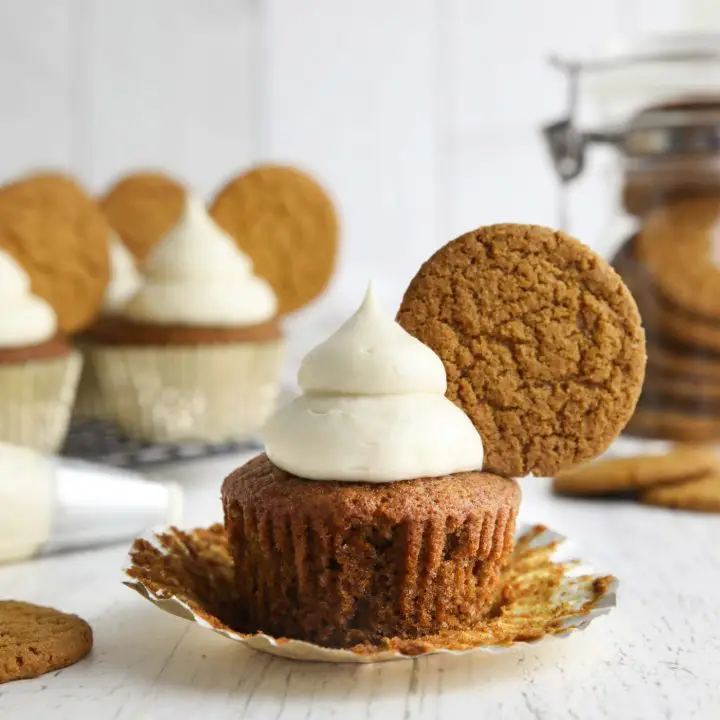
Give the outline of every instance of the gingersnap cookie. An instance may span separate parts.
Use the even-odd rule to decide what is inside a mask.
[[[0,248],[8,252],[22,265],[29,275],[33,292],[48,302],[57,313],[60,332],[71,335],[89,326],[100,310],[109,275],[109,226],[103,214],[89,195],[73,179],[57,173],[41,173],[18,180],[0,188]]]
[[[700,375],[670,373],[657,370],[648,364],[643,391],[651,395],[667,397],[689,403],[712,403],[720,408],[720,380]]]
[[[112,227],[119,235],[123,242],[138,260],[143,260],[154,246],[178,221],[182,213],[186,195],[186,188],[178,181],[160,172],[148,171],[141,171],[127,175],[114,184],[101,200],[100,204]]]
[[[720,294],[716,291],[720,284],[720,197],[696,197],[672,201],[655,209],[646,216],[643,226],[638,235],[636,252],[638,260],[646,264],[661,294],[670,302],[688,312],[710,319],[720,319]]]
[[[595,496],[627,493],[654,486],[697,478],[713,471],[720,471],[720,457],[714,452],[708,449],[696,448],[682,448],[660,455],[643,455],[594,461],[558,475],[553,481],[553,489],[557,494],[576,496]]]
[[[219,192],[212,203],[210,211],[214,220],[234,238],[242,250],[252,259],[256,272],[270,283],[278,299],[279,314],[286,314],[302,307],[321,294],[327,286],[334,271],[338,247],[338,222],[333,203],[320,185],[305,173],[291,167],[265,165],[259,166],[228,182]]]
[[[0,600],[0,683],[31,678],[72,665],[86,656],[92,648],[93,636],[90,626],[78,616],[63,613],[53,609],[19,601]]]
[[[716,513],[720,512],[720,473],[715,471],[707,475],[683,482],[655,487],[640,492],[638,496],[639,501],[645,504],[692,511]]]
[[[673,308],[668,302],[663,315],[663,330],[667,336],[677,341],[693,347],[714,352],[720,352],[720,321],[707,320]]]
[[[705,414],[694,413],[690,410],[686,410],[670,407],[643,407],[638,408],[624,430],[625,434],[637,437],[661,439],[692,443],[708,443],[720,440],[720,416]]]
[[[645,361],[645,341],[637,306],[617,273],[587,246],[561,232],[533,225],[503,224],[480,228],[455,239],[439,250],[422,266],[405,293],[397,318],[402,327],[433,349],[444,362],[448,378],[448,396],[469,415],[482,436],[486,452],[485,471],[505,476],[551,475],[589,460],[605,450],[630,418],[641,390]]]
[[[687,346],[668,343],[662,343],[655,340],[648,345],[648,372],[657,370],[663,372],[699,377],[706,381],[715,381],[720,382],[720,355],[700,350]]]

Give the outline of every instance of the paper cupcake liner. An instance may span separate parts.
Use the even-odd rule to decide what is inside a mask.
[[[61,447],[68,429],[70,417],[82,364],[81,354],[73,350],[70,354],[56,358],[29,361],[15,364],[0,364],[0,441],[34,448],[46,452],[55,452]]]
[[[151,442],[211,442],[242,441],[256,434],[274,409],[279,387],[278,383],[283,355],[283,342],[274,342],[221,344],[192,346],[124,347],[97,347],[90,351],[91,361],[110,417],[130,436]]]
[[[85,359],[79,381],[75,402],[72,413],[72,421],[97,420],[112,420],[112,408],[103,394],[100,386],[92,359],[92,349],[86,346],[78,347]]]
[[[139,539],[132,545],[125,584],[164,611],[190,621],[250,648],[290,659],[344,663],[366,663],[413,658],[440,653],[459,655],[471,652],[500,653],[522,646],[541,642],[551,637],[566,637],[587,627],[594,619],[608,613],[616,604],[617,580],[611,576],[596,575],[591,567],[577,559],[571,541],[544,526],[526,526],[519,529],[516,547],[504,573],[495,608],[483,626],[467,631],[454,631],[415,639],[387,638],[378,646],[362,645],[347,649],[325,647],[298,640],[274,637],[242,627],[242,621],[237,620],[239,610],[231,555],[223,526],[215,525],[209,528],[183,532],[174,527],[155,535],[150,539]]]

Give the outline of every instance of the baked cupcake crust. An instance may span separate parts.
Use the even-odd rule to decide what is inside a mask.
[[[520,491],[515,481],[479,471],[381,484],[311,481],[298,478],[274,466],[265,455],[260,455],[226,477],[222,490],[226,526],[235,561],[242,614],[251,626],[268,633],[340,647],[394,636],[412,638],[443,630],[470,628],[479,623],[492,604],[501,569],[512,548]]]
[[[163,325],[137,322],[115,317],[102,318],[83,335],[84,340],[105,345],[118,346],[176,346],[252,342],[276,341],[282,338],[281,326],[278,317],[262,323],[241,327],[209,327],[180,325]]]

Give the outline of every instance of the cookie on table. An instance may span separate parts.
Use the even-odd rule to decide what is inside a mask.
[[[712,513],[720,513],[720,474],[716,471],[705,476],[684,482],[675,484],[655,487],[645,490],[638,495],[638,499],[645,504],[669,508]]]
[[[557,494],[578,496],[612,495],[632,492],[641,489],[697,478],[713,471],[720,472],[720,458],[713,450],[700,448],[680,448],[661,455],[646,455],[598,460],[560,474],[553,480],[553,489]]]
[[[125,176],[116,182],[100,200],[101,207],[111,225],[137,260],[142,261],[158,241],[163,238],[179,219],[183,210],[187,191],[183,184],[166,174],[152,171],[140,171]]]
[[[616,272],[587,246],[562,232],[534,225],[504,224],[478,228],[441,247],[421,268],[405,293],[397,319],[406,330],[431,347],[442,359],[448,376],[448,396],[469,415],[482,436],[486,450],[485,470],[502,476],[551,475],[587,461],[606,450],[631,417],[642,386],[645,363],[645,342],[639,314],[632,296]]]
[[[109,277],[109,225],[95,202],[74,180],[62,174],[47,172],[29,176],[0,187],[0,249],[7,251],[23,266],[30,278],[33,292],[48,302],[56,312],[60,331],[64,334],[72,334],[85,328],[94,320],[100,309]]]
[[[720,267],[718,254],[720,250],[720,197],[695,197],[675,200],[657,208],[648,214],[638,235],[636,251],[638,260],[647,266],[662,296],[669,302],[686,312],[711,320],[720,320],[720,293],[716,290],[720,284]]]
[[[69,666],[84,658],[91,650],[93,642],[92,630],[86,622],[77,616],[63,613],[53,609],[13,600],[0,600],[0,683],[37,677],[43,674]]]
[[[279,313],[283,315],[299,309],[321,294],[329,283],[335,268],[338,249],[338,219],[332,201],[323,188],[310,176],[292,167],[268,165],[261,165],[231,180],[219,191],[211,205],[210,212],[215,221],[234,238],[242,250],[252,259],[256,272],[270,283],[278,299]]]

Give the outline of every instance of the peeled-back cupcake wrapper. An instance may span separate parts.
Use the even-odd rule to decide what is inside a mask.
[[[60,448],[66,435],[82,365],[82,356],[76,350],[62,357],[0,365],[0,441],[29,447],[46,452],[55,452]]]
[[[275,407],[279,387],[278,383],[283,356],[283,341],[187,346],[126,347],[110,346],[93,348],[89,354],[109,416],[131,437],[152,442],[223,442],[249,439],[258,432]]]
[[[414,658],[438,653],[461,655],[471,652],[495,654],[555,637],[563,638],[585,628],[596,618],[606,614],[616,605],[617,580],[613,577],[596,575],[590,566],[577,559],[572,543],[560,534],[542,526],[519,527],[516,547],[504,573],[496,610],[489,617],[486,625],[471,631],[453,632],[410,640],[389,638],[379,646],[362,645],[349,649],[328,648],[303,641],[235,630],[226,622],[236,608],[233,603],[234,574],[231,557],[223,527],[216,525],[209,528],[183,532],[173,528],[156,534],[150,539],[137,539],[131,549],[125,584],[164,611],[190,621],[250,648],[282,657],[300,660],[345,663],[365,663]]]

